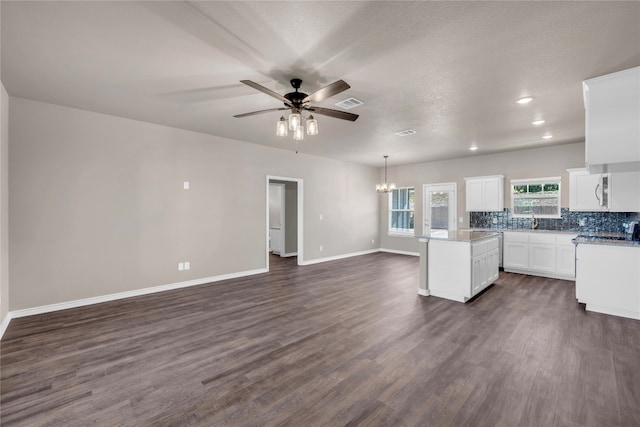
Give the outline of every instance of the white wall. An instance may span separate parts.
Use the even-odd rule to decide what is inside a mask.
[[[457,218],[463,217],[463,222],[457,224],[459,228],[469,227],[469,218],[465,204],[465,177],[505,174],[505,207],[510,206],[509,181],[513,179],[560,176],[562,180],[561,188],[562,206],[569,207],[569,176],[565,169],[584,167],[584,142],[564,145],[488,155],[481,155],[444,161],[419,163],[410,165],[388,168],[388,179],[399,187],[412,186],[416,188],[415,217],[416,235],[422,234],[423,214],[423,184],[457,182]],[[381,214],[380,226],[381,248],[403,251],[418,252],[417,238],[393,237],[387,235],[388,211],[388,204],[386,196],[381,196],[379,202]],[[383,180],[383,170],[379,170],[379,180]]]
[[[304,179],[304,260],[308,260],[348,254],[377,248],[379,222],[377,194],[372,190],[378,178],[377,169],[177,129],[12,97],[10,101],[9,241],[11,274],[10,311],[202,278],[265,268],[265,225],[266,207],[265,176],[271,175]],[[191,271],[177,272],[178,261],[191,261]],[[183,190],[183,181],[190,181],[190,190]]]

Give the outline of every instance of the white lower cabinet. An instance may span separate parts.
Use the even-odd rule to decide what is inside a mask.
[[[640,319],[640,247],[636,246],[585,244],[580,243],[577,248],[576,297],[579,302],[586,304],[586,310],[636,319]]]
[[[575,248],[571,240],[577,235],[560,234],[541,232],[504,232],[504,257],[503,264],[505,271],[571,280],[575,280]]]

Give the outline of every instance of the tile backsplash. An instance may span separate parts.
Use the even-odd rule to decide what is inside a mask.
[[[538,218],[539,225],[538,229],[543,230],[574,231],[583,233],[596,232],[607,232],[620,233],[624,232],[623,223],[639,220],[639,213],[635,212],[572,212],[567,208],[561,208],[561,218],[556,219],[546,218]],[[531,218],[513,218],[509,209],[499,212],[470,212],[470,228],[515,229],[531,229]]]

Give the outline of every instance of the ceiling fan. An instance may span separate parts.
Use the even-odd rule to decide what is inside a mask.
[[[281,95],[261,85],[249,80],[241,80],[240,82],[275,98],[284,103],[284,107],[256,111],[233,116],[239,118],[275,111],[290,110],[289,122],[288,126],[283,116],[279,121],[277,133],[280,137],[287,134],[286,129],[291,129],[294,133],[294,139],[303,139],[303,130],[301,127],[302,112],[306,111],[330,117],[351,121],[355,121],[359,116],[355,114],[333,109],[314,106],[309,104],[322,101],[327,98],[340,93],[350,88],[348,84],[341,79],[324,87],[310,94],[303,93],[298,91],[302,83],[302,79],[294,78],[289,81],[295,91]],[[311,135],[317,134],[317,122],[312,115],[307,120],[307,133]]]

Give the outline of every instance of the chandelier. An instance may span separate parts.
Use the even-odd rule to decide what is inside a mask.
[[[303,117],[300,112],[300,109],[292,108],[288,121],[282,115],[277,123],[276,134],[278,136],[287,136],[289,131],[293,131],[293,139],[299,141],[304,139],[305,130],[305,126],[303,126],[303,119],[306,126],[306,135],[318,135],[318,121],[311,115],[307,118]]]
[[[384,183],[376,185],[376,191],[380,193],[388,193],[393,191],[397,188],[396,187],[394,183],[387,183],[387,163],[388,155],[384,155]]]

